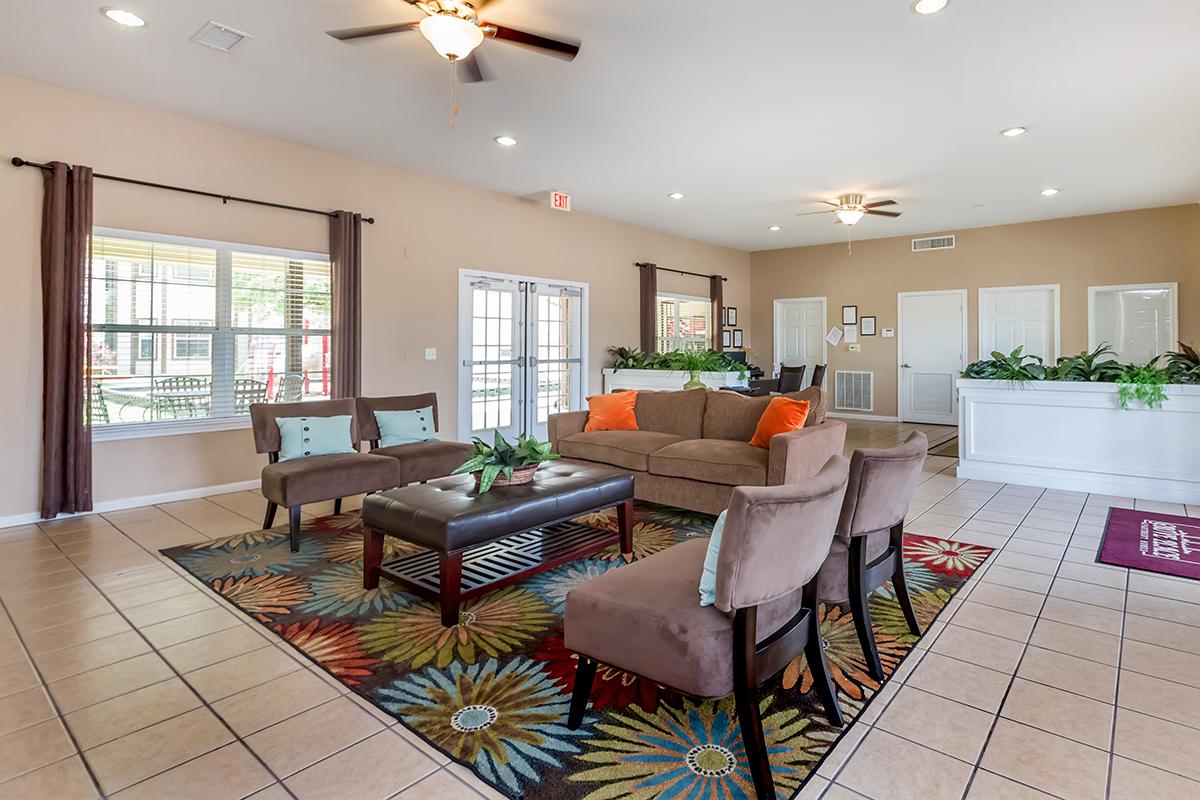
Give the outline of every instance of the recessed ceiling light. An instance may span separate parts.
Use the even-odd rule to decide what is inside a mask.
[[[494,141],[499,145],[506,147],[512,147],[516,145],[517,141],[514,137],[506,135],[502,135],[494,137]]]
[[[1044,189],[1040,192],[1042,196],[1050,197],[1056,195],[1060,193],[1060,189],[1051,187]]]
[[[108,7],[104,7],[99,10],[110,20],[125,27],[138,28],[144,27],[146,23],[141,17],[129,11],[123,9]]]
[[[776,232],[781,230],[781,226],[777,225],[772,225],[768,227],[768,230],[772,232]]]
[[[912,5],[912,10],[916,13],[922,15],[929,15],[934,14],[944,9],[949,4],[949,0],[915,0]]]
[[[1000,135],[1010,138],[1018,137],[1027,133],[1028,128],[1021,126],[1015,126],[1000,131]]]
[[[668,198],[675,200],[680,200],[684,198],[684,193],[676,191],[677,192],[672,192],[668,194]]]

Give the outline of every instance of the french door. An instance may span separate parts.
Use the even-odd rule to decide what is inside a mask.
[[[460,322],[459,439],[478,437],[490,442],[496,430],[511,440],[521,433],[545,440],[548,415],[582,408],[585,388],[586,285],[573,283],[462,271],[460,275]]]

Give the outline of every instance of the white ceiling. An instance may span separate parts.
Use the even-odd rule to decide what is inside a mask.
[[[496,0],[481,16],[505,25],[582,39],[582,53],[570,64],[488,40],[479,51],[497,80],[458,88],[462,111],[455,130],[448,130],[449,68],[419,35],[409,33],[348,46],[324,35],[326,29],[419,19],[420,12],[400,0],[106,0],[144,15],[150,26],[140,31],[121,29],[97,13],[102,0],[6,0],[0,69],[441,175],[521,196],[558,188],[570,192],[575,209],[749,250],[841,241],[846,231],[829,216],[795,217],[848,190],[899,201],[903,218],[869,218],[856,227],[855,238],[879,237],[1200,201],[1200,3],[1195,0],[957,0],[935,17],[916,16],[906,0],[759,0],[753,3],[665,0]],[[254,34],[228,56],[188,42],[209,18]],[[1031,128],[1025,137],[1004,140],[997,131],[1016,124]],[[491,141],[502,132],[518,137],[519,146],[503,150]],[[1054,199],[1038,195],[1047,186],[1063,187]],[[666,199],[675,190],[687,193],[682,202]]]

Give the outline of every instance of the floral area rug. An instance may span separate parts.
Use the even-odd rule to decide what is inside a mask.
[[[305,524],[299,553],[292,554],[286,533],[264,530],[162,552],[247,614],[274,631],[338,679],[509,797],[545,800],[691,798],[750,800],[754,795],[732,696],[719,701],[692,701],[651,682],[601,666],[594,684],[591,708],[578,732],[565,727],[576,659],[564,646],[562,620],[566,594],[575,585],[626,564],[615,545],[595,557],[576,561],[463,603],[460,625],[443,629],[437,607],[383,579],[378,590],[361,589],[361,516],[356,512]],[[793,796],[843,733],[825,720],[802,656],[762,687],[759,697],[775,783],[781,797]],[[906,575],[919,618],[927,626],[990,553],[990,548],[910,534],[905,541]],[[881,687],[868,675],[848,607],[823,607],[821,627],[830,668],[847,721],[855,719]],[[635,511],[634,558],[642,558],[689,538],[709,535],[714,517],[640,503]],[[888,584],[871,598],[876,638],[885,673],[890,676],[915,644]],[[584,523],[616,531],[615,511],[585,516]],[[386,560],[418,549],[388,537]]]

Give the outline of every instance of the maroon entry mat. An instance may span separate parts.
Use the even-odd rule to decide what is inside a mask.
[[[1200,580],[1200,519],[1160,513],[1138,511],[1122,508],[1111,508],[1096,560],[1101,563]]]

